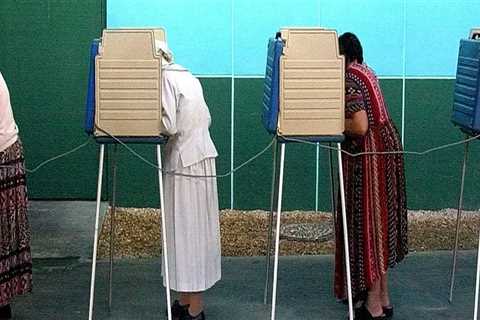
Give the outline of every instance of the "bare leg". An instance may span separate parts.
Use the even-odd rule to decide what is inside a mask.
[[[370,313],[373,317],[377,317],[382,315],[383,313],[382,305],[381,300],[381,279],[378,279],[377,281],[373,283],[372,288],[368,291],[367,304],[367,308]]]
[[[390,302],[388,286],[388,277],[386,272],[381,278],[381,302],[383,307],[389,307],[391,306]]]

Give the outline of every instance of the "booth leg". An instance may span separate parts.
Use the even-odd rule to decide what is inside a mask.
[[[353,307],[352,292],[351,283],[350,260],[349,249],[347,220],[346,213],[345,192],[344,187],[343,172],[342,155],[341,144],[337,142],[338,154],[339,182],[340,186],[341,205],[342,211],[342,217],[343,229],[344,241],[345,263],[347,279],[348,306],[349,312],[349,320],[353,320],[354,314]]]
[[[95,224],[94,235],[94,239],[92,260],[91,279],[90,297],[89,308],[89,320],[93,320],[93,312],[95,289],[95,279],[96,265],[97,253],[98,237],[99,221],[100,207],[102,187],[103,172],[104,156],[105,145],[101,143],[100,148],[99,162],[98,179],[97,187],[96,210]]]
[[[163,246],[164,270],[164,277],[166,286],[167,308],[167,312],[168,320],[172,320],[171,307],[170,285],[169,278],[169,274],[168,253],[166,236],[166,227],[164,195],[163,175],[162,170],[161,148],[160,145],[157,145],[157,160],[158,164],[159,188],[161,210],[161,222],[162,230]]]
[[[477,253],[477,262],[476,277],[475,294],[474,311],[474,315],[473,319],[476,320],[478,319],[478,307],[479,297],[480,277],[480,232],[479,235],[479,239]]]
[[[275,190],[277,179],[277,158],[278,144],[276,140],[274,144],[273,155],[273,166],[272,181],[271,198],[269,219],[267,241],[266,264],[265,284],[264,291],[264,304],[267,304],[269,288],[270,284],[270,274],[271,252],[272,239],[273,225],[273,220],[274,204],[276,197],[276,190]]]
[[[455,240],[453,252],[453,258],[451,274],[450,289],[449,298],[449,302],[452,303],[453,299],[453,294],[455,279],[457,259],[460,225],[461,215],[463,208],[464,183],[465,180],[466,166],[468,156],[468,152],[469,142],[466,142],[465,144],[463,165],[462,168],[462,172],[460,193],[456,221],[456,227]]]
[[[277,206],[277,220],[276,224],[275,245],[274,271],[273,278],[272,303],[271,320],[275,320],[276,302],[278,272],[279,248],[280,236],[281,208],[282,204],[283,182],[284,167],[285,149],[285,143],[281,144],[280,158],[279,181],[278,195]]]
[[[117,144],[115,144],[114,147],[112,159],[113,164],[112,185],[111,215],[110,216],[110,242],[109,246],[110,256],[109,283],[108,298],[108,309],[111,313],[112,303],[112,298],[113,276],[113,268],[114,246],[115,229],[116,219],[116,195],[117,161]]]
[[[331,148],[329,151],[330,175],[331,195],[331,206],[333,222],[333,230],[335,234],[336,218],[336,204],[335,187],[334,174],[333,155],[333,151]],[[330,148],[331,147],[331,143],[329,143]]]

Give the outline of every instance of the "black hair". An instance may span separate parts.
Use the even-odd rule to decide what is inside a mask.
[[[363,49],[361,44],[358,38],[355,34],[349,32],[345,32],[347,33],[342,34],[339,38],[340,53],[345,56],[345,61],[347,65],[355,60],[359,63],[363,63]]]

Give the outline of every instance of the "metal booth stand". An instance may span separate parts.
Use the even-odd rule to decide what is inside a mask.
[[[161,84],[162,78],[161,57],[155,50],[155,40],[166,41],[166,34],[162,28],[151,29],[104,29],[101,40],[97,39],[92,42],[90,53],[90,67],[86,109],[85,130],[87,134],[92,135],[100,146],[93,250],[89,310],[89,320],[93,319],[96,267],[100,208],[105,150],[105,145],[113,145],[113,164],[110,235],[110,260],[108,302],[111,311],[112,300],[113,266],[116,200],[117,165],[117,144],[148,144],[156,146],[161,214],[164,274],[167,303],[167,319],[172,320],[168,259],[164,205],[164,188],[162,170],[161,145],[167,141],[162,135],[163,126],[161,120],[162,111],[161,100]]]
[[[296,142],[301,142],[298,140],[304,140],[309,142],[328,143],[336,143],[337,149],[340,193],[344,242],[345,264],[347,279],[347,284],[349,319],[352,320],[354,315],[352,295],[349,251],[346,213],[345,194],[343,176],[341,142],[344,136],[304,137],[300,138],[296,137],[294,142],[277,136],[274,146],[273,159],[273,169],[271,199],[271,208],[269,218],[268,241],[268,245],[266,263],[266,278],[264,294],[264,303],[267,303],[270,280],[271,246],[272,240],[274,212],[276,212],[275,246],[272,297],[271,320],[275,320],[277,291],[278,269],[281,213],[282,207],[283,185],[283,181],[285,165],[285,151],[287,143]],[[331,181],[332,183],[332,210],[335,211],[334,201],[333,170],[332,154],[330,152],[330,167],[332,171]],[[280,144],[280,156],[279,167],[277,163],[278,157],[278,148]],[[274,210],[274,204],[276,200],[276,210]]]
[[[96,203],[96,208],[92,264],[89,310],[89,320],[93,320],[93,313],[95,290],[96,266],[99,229],[99,221],[103,176],[105,145],[113,144],[112,165],[112,188],[111,209],[110,232],[110,251],[108,305],[109,311],[111,311],[112,301],[113,267],[114,245],[115,222],[116,202],[117,159],[117,144],[118,142],[108,137],[100,137],[95,140],[100,145],[99,158],[99,164]],[[166,239],[166,228],[164,206],[164,190],[162,170],[161,145],[165,143],[165,139],[161,137],[155,137],[147,139],[143,138],[141,139],[135,138],[119,139],[124,143],[129,143],[156,144],[156,151],[158,170],[160,206],[162,232],[162,247],[164,263],[164,276],[166,287],[167,306],[171,306],[169,275],[167,246]],[[171,309],[167,307],[168,320],[172,320]]]
[[[459,238],[460,221],[463,208],[464,187],[469,148],[469,141],[477,138],[480,131],[480,89],[479,85],[480,73],[479,69],[480,57],[480,28],[476,28],[471,30],[469,38],[460,40],[454,96],[453,111],[451,120],[456,125],[464,132],[467,140],[465,143],[461,179],[460,191],[456,221],[456,227],[450,283],[449,302],[453,302],[453,294],[455,279]],[[480,282],[480,232],[477,250],[477,260],[474,311],[474,319],[478,319],[478,306]]]
[[[354,320],[347,224],[342,162],[341,142],[344,138],[344,91],[345,63],[344,58],[339,52],[338,39],[336,31],[323,28],[305,28],[289,27],[283,28],[268,40],[266,70],[265,74],[262,119],[265,129],[271,134],[275,135],[275,144],[273,156],[273,167],[271,201],[269,221],[264,302],[267,303],[270,280],[270,260],[273,229],[274,212],[276,212],[275,247],[272,290],[271,320],[275,319],[277,296],[280,230],[286,145],[295,142],[316,144],[323,143],[336,143],[338,154],[340,192],[345,248],[345,269],[346,273],[349,314],[350,320]],[[335,211],[335,202],[333,176],[332,152],[330,152],[330,168],[332,191],[332,211]],[[280,159],[278,159],[278,150],[280,146]]]

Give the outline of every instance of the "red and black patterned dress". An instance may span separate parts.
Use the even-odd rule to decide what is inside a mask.
[[[353,297],[358,300],[388,269],[402,260],[408,252],[407,233],[407,215],[405,181],[403,156],[399,154],[393,155],[364,155],[356,157],[345,155],[343,161],[351,271]],[[353,64],[347,69],[345,82],[346,96],[345,116],[350,119],[354,113],[364,109],[367,113],[369,125],[367,133],[362,137],[347,136],[342,148],[351,153],[401,151],[402,147],[398,132],[390,117],[377,79],[373,71],[363,64]],[[346,277],[344,263],[344,247],[341,215],[337,213],[336,230],[335,295],[339,299],[346,299]]]
[[[23,148],[19,139],[0,153],[0,270],[0,307],[9,304],[13,297],[32,291],[32,260],[30,248],[30,230],[27,215],[27,196]]]

